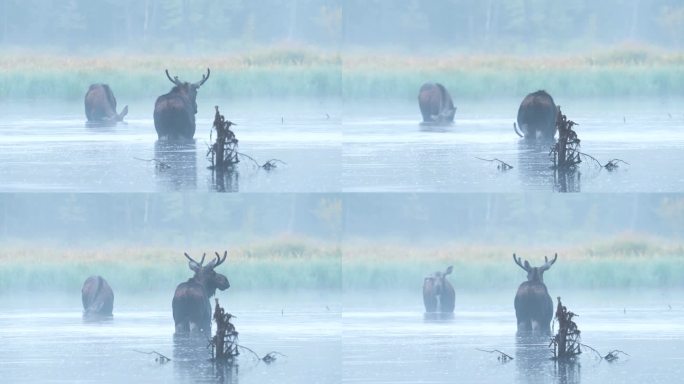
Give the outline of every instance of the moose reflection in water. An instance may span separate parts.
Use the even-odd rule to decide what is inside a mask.
[[[201,261],[197,262],[185,252],[184,256],[189,260],[189,267],[194,273],[193,277],[177,286],[172,302],[173,316],[175,323],[176,333],[200,332],[206,334],[211,334],[212,307],[209,299],[214,296],[217,289],[224,291],[230,287],[227,277],[214,271],[214,269],[226,261],[227,255],[227,250],[222,257],[216,252],[216,258],[207,264],[203,265],[206,254],[203,254]]]
[[[196,128],[195,121],[195,116],[197,112],[197,91],[206,81],[210,75],[209,68],[201,80],[195,83],[181,82],[177,76],[171,78],[167,69],[165,70],[166,76],[174,85],[170,92],[158,97],[155,104],[154,115],[154,123],[159,139],[178,140],[191,140],[194,136]]]
[[[453,287],[450,282],[446,279],[447,275],[451,274],[453,270],[453,266],[449,266],[445,272],[438,271],[424,279],[423,290],[423,297],[426,313],[426,318],[438,317],[448,317],[453,315],[455,304],[455,292]]]
[[[523,264],[520,258],[514,252],[513,257],[514,262],[521,268],[527,272],[527,281],[523,282],[519,287],[515,297],[514,304],[516,313],[518,333],[530,332],[537,333],[550,334],[550,324],[553,317],[553,303],[543,280],[543,273],[551,267],[557,261],[557,253],[550,262],[545,256],[545,263],[540,267],[532,267],[526,259]]]
[[[84,310],[83,317],[89,319],[93,319],[101,317],[112,317],[114,296],[112,289],[104,278],[98,275],[96,276],[91,276],[86,279],[82,287],[82,302]]]
[[[157,180],[164,190],[194,190],[197,186],[197,149],[195,141],[181,142],[159,140],[154,143],[155,165],[155,174]]]

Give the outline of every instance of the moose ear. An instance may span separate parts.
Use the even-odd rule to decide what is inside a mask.
[[[524,262],[524,265],[526,269],[530,269],[531,268],[529,263],[526,259]]]
[[[453,266],[449,266],[446,270],[445,274],[443,275],[446,275],[451,274],[453,270]]]
[[[200,267],[196,262],[192,261],[190,261],[189,264],[189,268],[195,272],[197,272],[200,268]]]

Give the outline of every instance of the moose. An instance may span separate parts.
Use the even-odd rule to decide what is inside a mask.
[[[201,80],[195,83],[181,82],[177,76],[171,77],[167,69],[165,72],[167,77],[174,85],[170,92],[158,97],[155,104],[154,115],[154,124],[159,139],[178,140],[192,140],[196,129],[195,120],[195,116],[197,112],[197,102],[196,104],[197,91],[206,81],[210,75],[210,70],[203,76]]]
[[[528,139],[534,139],[549,140],[555,137],[558,108],[555,104],[553,99],[545,90],[539,90],[526,96],[521,103],[518,111],[517,120],[517,126],[514,125],[515,132],[521,137]],[[518,130],[518,126],[522,132],[521,134]]]
[[[90,85],[84,99],[85,111],[88,122],[95,123],[114,123],[122,121],[129,111],[126,105],[120,113],[116,113],[117,102],[112,90],[108,84],[97,83]]]
[[[449,93],[443,85],[438,83],[424,83],[419,90],[418,99],[419,105],[423,119],[423,123],[432,124],[449,124],[453,122],[456,109]]]
[[[105,279],[98,275],[94,275],[87,278],[84,283],[82,289],[82,302],[84,310],[84,317],[105,317],[112,316],[114,296],[112,289]]]
[[[543,273],[549,269],[556,261],[558,256],[557,252],[551,262],[545,255],[545,263],[540,267],[532,267],[526,259],[523,264],[520,258],[514,252],[513,259],[515,263],[527,272],[527,281],[521,283],[518,289],[514,300],[514,304],[517,320],[517,327],[518,333],[532,332],[550,334],[550,324],[553,317],[553,303],[543,279]]]
[[[425,277],[423,287],[423,297],[426,313],[434,313],[436,312],[449,314],[453,313],[455,305],[455,292],[453,287],[450,282],[446,279],[447,275],[451,274],[453,270],[453,266],[449,266],[445,272],[437,271],[433,275]]]
[[[211,327],[212,309],[209,299],[215,295],[216,289],[223,291],[230,287],[227,277],[214,271],[214,269],[223,263],[227,257],[227,250],[222,257],[215,251],[216,258],[204,266],[205,253],[199,263],[186,253],[183,254],[189,261],[189,267],[194,273],[193,277],[177,286],[172,302],[173,317],[175,322],[175,329],[177,334],[196,332],[211,334]]]

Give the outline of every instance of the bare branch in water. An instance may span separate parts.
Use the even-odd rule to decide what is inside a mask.
[[[489,159],[488,159],[477,157],[474,158],[484,161],[491,162],[498,162],[497,166],[497,170],[498,169],[502,171],[506,171],[514,168],[512,166],[501,160],[497,158]]]
[[[491,350],[487,350],[476,348],[476,350],[488,353],[497,353],[500,355],[496,358],[501,362],[506,363],[514,359],[513,357],[497,349]]]
[[[135,159],[140,161],[151,162],[155,162],[156,167],[161,170],[171,168],[171,166],[166,163],[159,160],[155,158],[149,159],[144,159],[136,157],[132,157]]]
[[[134,349],[133,351],[138,353],[152,355],[152,354],[156,355],[155,361],[159,363],[160,364],[164,364],[172,360],[159,352],[153,350],[148,352],[144,351],[136,350]]]

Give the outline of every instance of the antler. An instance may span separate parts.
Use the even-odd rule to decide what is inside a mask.
[[[196,87],[198,87],[198,88],[204,84],[209,77],[210,75],[210,70],[211,69],[207,68],[207,74],[203,76],[201,80],[199,82],[195,83]]]
[[[178,77],[179,76],[176,76],[172,79],[170,75],[169,74],[168,69],[165,69],[165,72],[167,77],[170,81],[176,85],[180,85],[181,82],[180,81]]]
[[[549,257],[545,256],[545,264],[540,267],[541,270],[544,271],[548,270],[556,261],[558,256],[557,253],[555,253],[554,258],[549,262],[548,258]]]
[[[227,251],[224,251],[223,259],[218,252],[215,252],[216,257],[209,265],[208,263],[208,267],[214,268],[220,265],[226,260],[227,256]]]
[[[525,266],[523,265],[520,257],[517,257],[516,259],[516,255],[514,252],[513,257],[513,258],[516,264],[522,268],[524,270],[528,272],[529,272],[529,269]]]
[[[203,263],[205,259],[206,253],[204,253],[200,262],[199,263],[186,253],[184,253],[185,257],[192,263],[196,264],[197,266],[201,268]]]

